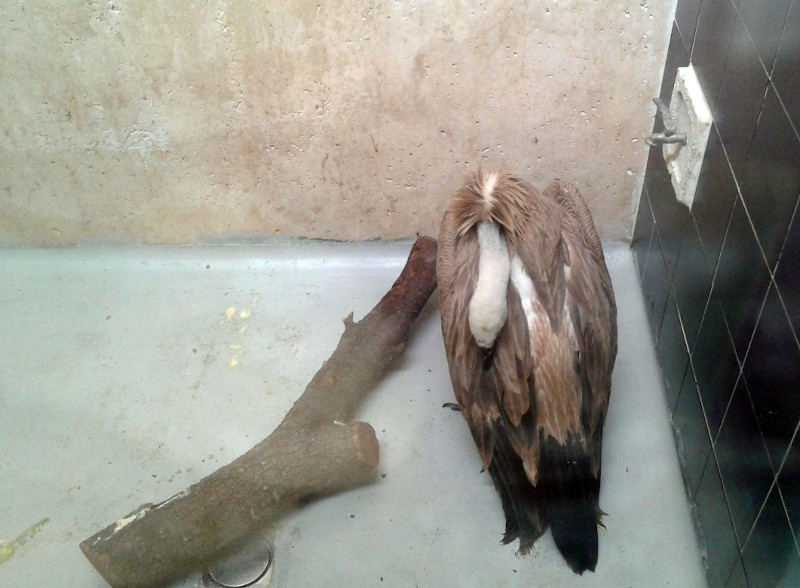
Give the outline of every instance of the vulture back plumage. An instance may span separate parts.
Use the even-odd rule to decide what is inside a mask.
[[[576,573],[595,569],[598,553],[597,524],[602,524],[599,503],[602,435],[617,345],[616,306],[602,248],[587,206],[575,187],[565,181],[552,182],[543,193],[516,176],[497,172],[478,172],[456,193],[441,223],[437,267],[443,335],[451,378],[458,405],[472,432],[484,469],[488,469],[501,499],[506,519],[504,544],[519,538],[523,554],[549,526],[560,551]]]

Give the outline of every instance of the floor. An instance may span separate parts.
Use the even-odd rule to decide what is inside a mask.
[[[305,242],[226,247],[33,250],[0,250],[0,307],[4,334],[0,343],[0,576],[1,586],[99,588],[106,585],[77,548],[82,540],[146,502],[161,502],[239,456],[272,431],[339,340],[343,318],[352,310],[357,321],[382,297],[402,268],[411,243],[340,244]],[[381,447],[380,475],[373,484],[309,504],[263,532],[275,548],[273,586],[574,586],[578,582],[546,534],[524,559],[499,542],[505,521],[489,476],[483,473],[462,416],[441,406],[452,398],[441,339],[437,305],[432,299],[416,326],[405,357],[364,402],[357,417],[374,425]],[[601,506],[608,514],[596,573],[582,576],[580,586],[705,586],[704,575],[686,500],[630,250],[624,243],[604,244],[619,306],[619,350],[605,435]],[[197,586],[199,574],[175,586]]]

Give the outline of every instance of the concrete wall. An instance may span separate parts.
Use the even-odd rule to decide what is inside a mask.
[[[675,0],[571,0],[435,2],[329,1],[100,2],[9,0],[0,7],[0,244],[51,245],[82,243],[186,243],[291,236],[343,239],[401,238],[421,233],[436,234],[440,214],[467,172],[483,162],[503,162],[541,187],[557,176],[575,181],[591,205],[602,237],[629,238],[634,195],[639,193],[654,109],[649,101],[658,91]]]

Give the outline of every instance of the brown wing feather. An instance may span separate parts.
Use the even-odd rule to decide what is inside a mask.
[[[562,238],[561,214],[557,206],[532,186],[528,184],[528,205],[524,219],[520,222],[519,237],[510,241],[513,249],[512,254],[518,255],[534,285],[535,294],[546,314],[554,331],[559,332],[565,291],[564,268],[567,253],[563,245]]]
[[[468,239],[459,239],[458,245],[453,227],[453,217],[449,212],[443,217],[437,254],[437,277],[442,318],[442,330],[456,398],[463,407],[467,404],[468,398],[464,395],[472,388],[478,362],[478,349],[469,331],[468,320],[468,309],[473,288],[467,285],[474,285],[478,269],[478,249],[476,240],[473,235]]]
[[[535,402],[533,394],[535,387],[534,366],[526,318],[521,304],[520,297],[514,285],[510,282],[507,293],[508,319],[496,342],[494,360],[490,371],[496,382],[495,387],[501,395],[498,399],[501,409],[502,425],[514,451],[521,459],[529,478],[535,481],[538,470],[539,448],[538,433],[535,426],[536,416]]]
[[[507,296],[508,319],[496,342],[494,359],[491,371],[497,380],[497,388],[501,391],[503,409],[509,421],[514,427],[518,427],[524,414],[528,411],[531,403],[529,381],[532,374],[532,364],[530,360],[530,342],[524,313],[519,296],[513,284],[509,284]]]
[[[616,307],[611,282],[604,259],[601,245],[587,206],[574,186],[564,181],[557,181],[550,184],[543,193],[561,206],[564,243],[568,247],[571,262],[570,277],[568,283],[569,309],[576,332],[582,378],[582,428],[591,445],[593,461],[593,471],[598,474],[600,467],[602,424],[607,410],[611,383],[611,375],[617,348]]]
[[[536,424],[539,431],[563,444],[569,436],[582,437],[580,420],[582,395],[579,377],[575,370],[578,353],[571,317],[565,308],[567,299],[567,282],[565,269],[569,263],[569,252],[564,242],[561,210],[553,201],[534,191],[530,196],[536,204],[527,219],[525,233],[529,238],[518,243],[514,252],[519,258],[535,288],[530,303],[535,317],[530,334],[534,370],[535,388]],[[525,464],[529,469],[534,464]]]

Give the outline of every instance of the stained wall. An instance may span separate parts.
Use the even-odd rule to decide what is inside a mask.
[[[574,181],[587,198],[603,238],[628,239],[643,176],[653,112],[650,99],[658,90],[675,2],[570,0],[438,2],[161,2],[55,2],[15,0],[0,9],[0,243],[10,245],[67,245],[81,243],[184,243],[256,240],[275,236],[356,240],[434,234],[446,201],[470,169],[500,162],[542,186],[557,176]]]

